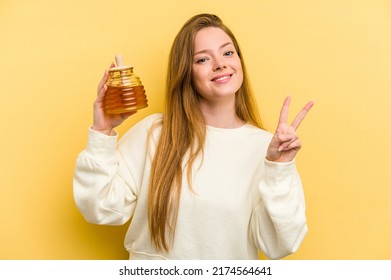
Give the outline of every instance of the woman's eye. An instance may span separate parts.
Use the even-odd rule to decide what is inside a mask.
[[[223,54],[226,56],[231,56],[235,53],[232,51],[228,51]]]
[[[209,59],[205,58],[201,58],[197,60],[196,59],[196,63],[204,63]]]

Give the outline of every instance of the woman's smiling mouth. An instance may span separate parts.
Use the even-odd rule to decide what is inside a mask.
[[[220,75],[212,79],[211,81],[216,82],[222,83],[227,81],[231,78],[233,74],[227,74],[225,75]]]

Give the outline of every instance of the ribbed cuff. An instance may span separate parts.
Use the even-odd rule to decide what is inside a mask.
[[[94,130],[90,126],[88,129],[88,140],[87,151],[91,156],[97,160],[110,160],[116,157],[116,153],[118,137],[118,134],[111,136],[104,134]]]
[[[280,184],[288,179],[291,179],[294,173],[295,173],[296,167],[295,160],[293,160],[289,162],[275,162],[265,159],[265,181],[266,181],[268,185],[273,185],[275,186]]]

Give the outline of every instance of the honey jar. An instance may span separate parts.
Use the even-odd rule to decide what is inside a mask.
[[[122,55],[117,55],[115,58],[116,62],[116,66],[109,69],[109,75],[106,82],[107,90],[104,100],[104,109],[107,114],[117,114],[133,112],[148,106],[147,99],[143,85],[139,77],[134,74],[132,66],[123,65]]]

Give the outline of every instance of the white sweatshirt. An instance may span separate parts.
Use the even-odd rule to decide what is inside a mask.
[[[77,206],[88,222],[109,225],[121,225],[132,219],[124,242],[131,259],[258,259],[258,248],[270,259],[278,259],[295,252],[301,243],[307,231],[305,211],[305,202],[301,183],[294,161],[287,163],[277,163],[266,161],[265,156],[272,134],[248,124],[239,128],[227,129],[207,127],[203,163],[200,159],[194,163],[192,183],[194,192],[190,191],[187,182],[186,172],[184,172],[182,192],[174,242],[173,246],[168,254],[157,251],[151,241],[147,215],[147,196],[151,165],[160,129],[154,129],[153,139],[147,147],[147,138],[149,129],[154,122],[162,118],[163,114],[153,114],[135,125],[117,142],[118,136],[108,136],[90,129],[87,148],[81,152],[77,160],[74,177],[74,196]]]

